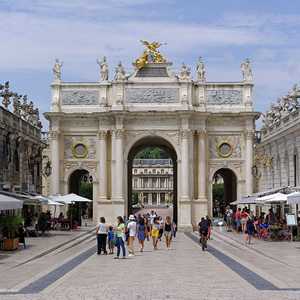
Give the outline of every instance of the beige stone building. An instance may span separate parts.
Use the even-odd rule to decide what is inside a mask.
[[[114,81],[108,81],[108,66],[105,58],[100,64],[101,70],[101,78],[100,82],[82,83],[60,82],[60,71],[51,85],[52,91],[52,101],[50,109],[45,115],[50,122],[50,153],[52,164],[52,174],[49,178],[50,192],[64,194],[78,191],[79,180],[83,174],[88,173],[93,177],[93,218],[95,224],[100,216],[104,215],[108,223],[115,224],[117,215],[129,215],[132,208],[132,172],[134,156],[145,147],[160,147],[168,152],[173,163],[173,194],[174,216],[180,231],[190,231],[197,226],[200,218],[207,214],[212,214],[212,185],[215,172],[222,175],[226,189],[226,202],[228,203],[253,192],[253,178],[251,174],[255,126],[255,120],[260,116],[253,108],[253,86],[250,62],[243,65],[243,80],[235,82],[206,82],[203,62],[197,69],[198,77],[195,82],[190,75],[190,69],[183,64],[179,75],[172,73],[172,62],[150,63],[140,69],[133,63],[133,72],[129,75],[124,72],[121,64],[117,67]]]
[[[139,203],[142,203],[144,205],[164,205],[172,203],[174,182],[173,179],[173,163],[171,159],[134,159],[132,167],[132,189],[138,191],[138,197]]]

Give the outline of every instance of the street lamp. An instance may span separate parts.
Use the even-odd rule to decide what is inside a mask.
[[[272,174],[273,170],[273,156],[270,156],[270,157],[266,154],[262,154],[264,155],[255,155],[253,159],[252,169],[251,174],[255,177],[259,175],[258,168],[258,164],[263,164],[269,167],[269,170]]]
[[[48,177],[50,176],[52,172],[51,161],[50,161],[48,156],[43,156],[43,158],[47,158],[48,160],[46,164],[46,167],[44,169],[44,174]]]

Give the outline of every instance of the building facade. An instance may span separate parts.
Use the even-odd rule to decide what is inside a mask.
[[[300,186],[299,170],[300,162],[299,158],[300,140],[300,108],[298,99],[300,98],[300,91],[295,84],[292,91],[278,99],[276,104],[271,103],[270,111],[265,112],[263,122],[264,124],[261,130],[261,143],[256,145],[256,154],[259,155],[258,160],[258,175],[256,178],[256,191],[267,190],[272,188],[287,187],[293,187]],[[265,155],[266,160],[260,159]]]
[[[24,191],[29,191],[37,193],[42,193],[42,152],[45,147],[45,143],[41,139],[41,130],[42,126],[39,120],[39,113],[38,108],[34,109],[34,105],[32,101],[27,104],[27,96],[22,96],[9,90],[9,82],[6,82],[4,86],[0,84],[0,96],[3,106],[0,107],[0,181],[2,186],[2,190],[16,193],[20,193]],[[10,111],[10,106],[13,106],[13,112]]]
[[[171,159],[134,159],[132,167],[132,189],[138,191],[138,200],[140,204],[147,205],[161,205],[172,204],[174,183],[173,180],[173,164]]]
[[[246,61],[242,64],[243,80],[238,82],[206,82],[204,65],[200,57],[197,67],[198,78],[194,81],[190,75],[190,69],[183,64],[179,75],[172,73],[171,62],[156,62],[156,51],[146,65],[143,57],[138,59],[133,65],[134,70],[131,75],[126,75],[121,63],[117,66],[113,82],[108,81],[108,66],[105,58],[100,62],[101,78],[100,82],[90,83],[75,83],[61,82],[59,60],[54,69],[55,80],[51,83],[52,101],[50,111],[44,115],[50,122],[50,149],[52,165],[52,174],[49,178],[51,194],[57,193],[66,194],[74,191],[74,184],[83,174],[88,173],[93,177],[93,218],[95,224],[103,214],[108,223],[115,224],[117,215],[130,215],[132,207],[132,169],[135,155],[145,147],[159,147],[168,152],[173,163],[173,197],[174,217],[180,231],[190,231],[197,226],[200,218],[207,214],[212,215],[212,186],[215,173],[222,174],[226,188],[226,202],[233,201],[244,195],[250,195],[253,191],[253,178],[251,174],[255,126],[255,120],[260,116],[253,108],[253,83],[250,63]]]

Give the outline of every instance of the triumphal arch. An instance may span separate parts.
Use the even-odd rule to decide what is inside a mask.
[[[167,62],[157,49],[162,44],[142,42],[147,48],[133,64],[133,71],[130,75],[126,74],[121,61],[115,69],[114,80],[109,81],[109,69],[105,56],[100,62],[101,81],[93,83],[74,83],[61,81],[61,71],[62,63],[57,59],[53,69],[55,78],[51,85],[52,91],[52,100],[50,112],[44,114],[50,122],[50,157],[52,164],[51,186],[50,193],[69,194],[75,174],[83,170],[89,173],[93,180],[93,219],[95,224],[101,216],[105,216],[108,223],[115,224],[117,215],[127,215],[131,212],[132,170],[132,161],[137,152],[148,146],[157,146],[165,149],[173,160],[174,170],[174,209],[179,231],[190,231],[197,225],[201,217],[207,214],[212,215],[212,185],[215,174],[220,173],[224,179],[226,193],[230,202],[253,192],[253,179],[251,174],[255,121],[260,115],[253,110],[253,82],[250,62],[246,60],[241,64],[243,80],[239,82],[207,82],[204,63],[200,57],[196,67],[197,77],[193,80],[190,68],[183,63],[179,74],[172,73],[172,62]]]

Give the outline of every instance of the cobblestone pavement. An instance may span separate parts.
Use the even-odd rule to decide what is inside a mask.
[[[255,243],[250,247],[242,244],[243,236],[238,236],[233,233],[222,232],[223,229],[215,228],[207,250],[203,253],[198,242],[198,236],[194,233],[189,234],[179,233],[174,240],[170,251],[166,249],[164,241],[160,242],[158,251],[153,251],[151,241],[146,243],[145,253],[138,252],[138,244],[135,240],[136,256],[124,259],[115,260],[113,255],[106,255],[97,256],[95,252],[95,236],[89,234],[58,249],[13,269],[3,271],[6,258],[0,260],[0,274],[5,280],[0,280],[0,299],[172,299],[300,299],[300,280],[298,264],[293,262],[285,263],[286,258],[280,258],[288,246],[292,258],[299,251],[299,247],[295,243]],[[21,278],[18,284],[2,286],[14,278],[14,272],[28,272],[26,279]],[[44,270],[34,271],[40,264],[44,265]],[[255,248],[259,244],[261,253],[257,252]],[[269,251],[269,257],[262,254]]]

